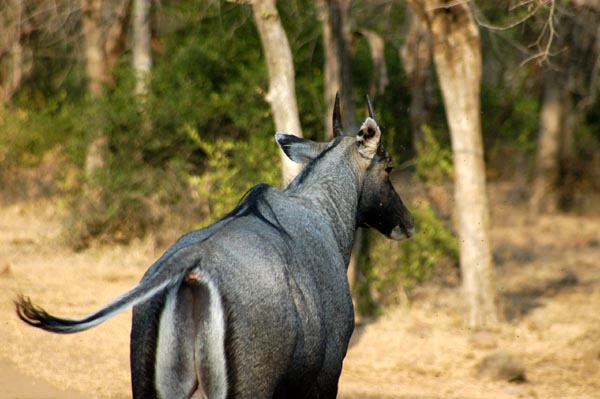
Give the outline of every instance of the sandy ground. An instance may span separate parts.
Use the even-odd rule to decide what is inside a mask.
[[[497,269],[497,286],[503,300],[507,323],[483,332],[474,332],[465,328],[459,287],[454,284],[430,283],[413,291],[410,304],[390,309],[377,319],[363,321],[356,329],[340,383],[340,398],[459,399],[494,398],[600,398],[600,217],[587,215],[561,215],[544,217],[532,224],[526,222],[523,210],[496,198],[494,202],[492,235]],[[134,285],[146,269],[164,248],[156,248],[150,240],[135,242],[127,246],[92,248],[77,254],[59,244],[60,225],[52,204],[44,202],[35,204],[13,204],[0,210],[0,398],[130,398],[129,347],[130,311],[86,332],[68,336],[53,335],[28,327],[16,318],[12,301],[17,293],[25,293],[54,314],[72,317],[85,315]],[[485,357],[499,352],[510,354],[523,367],[526,381],[517,383],[478,376],[477,368]]]

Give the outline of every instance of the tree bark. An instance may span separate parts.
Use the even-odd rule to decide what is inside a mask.
[[[152,64],[151,43],[150,14],[151,10],[151,0],[134,0],[133,23],[133,66],[136,77],[136,93],[143,97],[147,92],[147,83]]]
[[[84,51],[86,68],[88,82],[87,83],[89,93],[92,98],[96,98],[102,96],[105,85],[109,78],[103,45],[102,18],[102,0],[81,0],[82,25],[85,47]],[[85,162],[85,175],[88,180],[100,169],[104,167],[105,163],[105,154],[108,143],[108,139],[103,131],[92,132],[93,136],[88,145]],[[86,182],[85,193],[90,193],[90,186]],[[96,196],[95,194],[87,195],[91,199]]]
[[[400,51],[400,56],[408,82],[411,99],[410,100],[410,115],[412,136],[415,149],[417,148],[417,143],[423,143],[424,139],[423,125],[429,125],[432,118],[433,110],[435,106],[435,101],[433,79],[433,70],[431,49],[432,47],[431,38],[427,26],[423,20],[413,12],[404,45]]]
[[[131,4],[130,0],[122,1],[120,10],[114,23],[107,27],[104,18],[104,6],[102,0],[80,0],[83,36],[84,40],[84,55],[86,68],[88,92],[93,99],[103,96],[105,86],[110,83],[112,79],[111,68],[115,65],[124,45],[127,23],[130,13],[129,9]],[[102,131],[95,131],[87,149],[85,164],[85,174],[88,179],[97,171],[104,167],[108,141],[106,133]]]
[[[19,87],[24,77],[28,74],[31,69],[31,52],[22,45],[19,40],[16,40],[8,50],[0,67],[0,96],[1,100],[0,109],[5,104],[9,102]]]
[[[325,78],[325,100],[327,107],[324,121],[327,140],[331,139],[333,135],[331,120],[336,93],[340,92],[343,124],[345,129],[349,132],[355,132],[358,127],[355,117],[355,111],[352,99],[352,80],[351,59],[349,47],[349,37],[350,33],[349,20],[349,2],[345,0],[319,0],[318,5],[319,18],[323,27],[323,40],[325,56],[324,74]]]
[[[337,44],[338,56],[341,68],[340,69],[342,85],[341,90],[341,97],[342,115],[344,126],[347,132],[353,134],[358,131],[358,125],[355,115],[355,109],[352,94],[352,86],[353,82],[352,73],[352,57],[350,49],[351,32],[350,21],[350,0],[331,0],[331,5],[330,9],[332,16],[332,27]]]
[[[489,214],[485,175],[480,115],[480,84],[482,69],[482,64],[479,35],[467,4],[462,2],[450,2],[436,1],[412,1],[426,21],[432,37],[434,60],[445,106],[451,136],[455,174],[455,198],[460,246],[460,262],[464,292],[468,306],[468,324],[473,328],[497,323],[499,318],[489,231]]]
[[[577,161],[577,152],[575,146],[575,131],[580,118],[586,115],[578,114],[573,97],[569,89],[563,87],[563,108],[559,149],[559,182],[558,207],[563,210],[568,210],[572,208],[574,204],[577,181],[578,162]]]
[[[106,60],[104,50],[104,45],[102,25],[102,0],[81,0],[82,24],[85,48],[84,50],[85,56],[86,70],[88,81],[88,91],[93,96],[100,96],[103,91],[103,87],[109,79]]]
[[[327,0],[319,0],[317,5],[318,11],[318,15],[322,25],[323,35],[324,59],[324,89],[326,108],[324,123],[325,139],[330,141],[333,137],[332,117],[336,93],[341,90],[342,84],[341,65],[339,56],[338,43],[335,37],[332,20],[333,16],[330,10],[331,1]]]
[[[300,124],[296,99],[294,68],[292,56],[287,36],[281,24],[280,18],[274,0],[252,0],[252,7],[255,21],[261,41],[268,68],[269,82],[269,91],[266,97],[271,106],[277,131],[290,133],[302,137],[302,132]],[[302,166],[288,159],[284,153],[280,151],[282,163],[282,174],[285,185],[301,170]]]
[[[114,68],[123,52],[127,36],[129,24],[131,17],[131,12],[132,8],[131,4],[132,0],[122,0],[117,11],[115,21],[110,24],[106,30],[104,48],[106,63],[106,68],[109,74]]]
[[[366,39],[370,50],[372,62],[372,75],[369,88],[369,95],[373,98],[378,94],[383,94],[389,82],[386,64],[384,55],[385,47],[385,43],[383,39],[380,35],[373,31],[362,29],[357,32],[357,33]]]
[[[30,33],[30,27],[26,20],[24,5],[22,1],[18,0],[10,0],[5,5],[7,9],[0,11],[0,109],[2,109],[11,99],[20,86],[22,81],[32,71],[32,51],[22,43],[27,40]]]
[[[530,217],[534,218],[541,213],[552,213],[558,211],[559,195],[557,185],[559,174],[561,128],[563,117],[563,102],[562,89],[555,75],[550,73],[544,80],[544,86],[540,121],[535,172],[529,206]]]

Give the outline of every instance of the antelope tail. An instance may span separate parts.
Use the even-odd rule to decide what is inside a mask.
[[[47,331],[64,334],[75,333],[89,329],[101,323],[115,315],[123,311],[146,301],[161,291],[172,287],[181,282],[189,271],[196,266],[200,260],[200,253],[196,245],[191,244],[171,253],[157,261],[138,285],[95,312],[80,319],[71,319],[55,317],[40,307],[33,304],[29,298],[20,294],[15,301],[16,311],[19,318],[30,325]]]

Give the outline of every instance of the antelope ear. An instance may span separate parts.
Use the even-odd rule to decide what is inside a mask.
[[[371,159],[374,157],[380,144],[381,136],[381,132],[375,120],[370,117],[368,117],[362,125],[358,133],[356,138],[359,152],[364,158]]]
[[[295,136],[290,134],[280,133],[279,132],[274,135],[277,142],[286,155],[293,161],[297,163],[307,163],[318,156],[323,151],[327,145],[327,143],[321,143]]]

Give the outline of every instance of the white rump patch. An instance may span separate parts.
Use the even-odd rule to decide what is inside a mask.
[[[225,346],[225,317],[220,295],[214,283],[199,270],[195,269],[192,274],[186,276],[184,285],[175,287],[168,293],[160,319],[156,358],[156,375],[155,384],[160,397],[169,398],[189,398],[190,396],[204,398],[225,399],[227,394],[227,380]]]
[[[177,289],[173,288],[168,293],[161,316],[158,332],[158,337],[156,357],[156,389],[160,397],[169,398],[178,398],[193,390],[196,384],[196,378],[193,372],[192,353],[187,354],[181,351],[191,350],[180,340],[181,331],[177,327],[178,322],[177,305]],[[179,352],[185,356],[178,356]],[[194,338],[190,336],[190,342]],[[193,334],[193,330],[188,333]],[[188,384],[182,384],[184,382]]]

